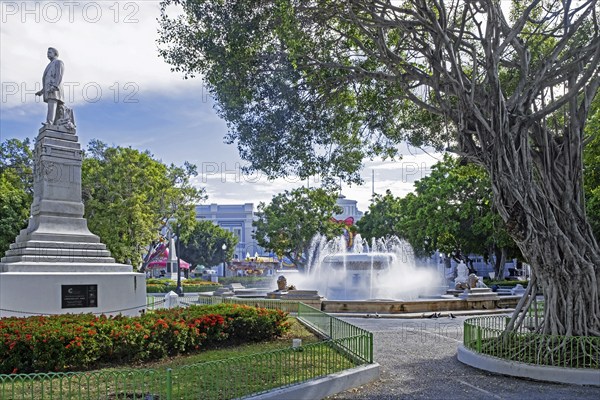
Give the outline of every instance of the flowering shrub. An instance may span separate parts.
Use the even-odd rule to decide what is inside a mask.
[[[14,318],[0,319],[0,374],[82,370],[108,363],[113,364],[141,361],[156,360],[166,356],[188,353],[216,346],[270,339],[281,335],[288,329],[287,314],[283,312],[232,304],[211,305],[161,310],[138,317],[110,317],[87,314],[70,314],[44,317]]]

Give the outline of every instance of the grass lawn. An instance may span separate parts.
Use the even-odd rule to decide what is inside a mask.
[[[0,400],[50,399],[120,399],[167,400],[167,388],[171,387],[172,399],[229,399],[309,379],[353,367],[353,363],[303,327],[296,319],[290,317],[291,327],[285,336],[268,342],[247,344],[230,348],[213,349],[186,356],[180,356],[140,365],[104,369],[74,374],[49,374],[43,378],[9,376],[5,379],[0,378]],[[301,338],[303,347],[296,351],[289,350],[293,338]],[[167,369],[172,369],[171,373],[167,373]]]
[[[302,344],[304,345],[321,341],[322,340],[308,330],[294,318],[287,319],[290,323],[290,329],[281,337],[267,342],[242,344],[238,346],[206,350],[194,354],[174,357],[161,360],[140,365],[132,365],[133,368],[166,369],[206,362],[246,356],[254,354],[268,352],[288,348],[292,346],[292,339],[297,338],[302,339]]]

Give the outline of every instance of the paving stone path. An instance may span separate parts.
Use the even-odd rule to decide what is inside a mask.
[[[600,388],[596,387],[545,383],[486,373],[460,363],[456,358],[457,347],[462,343],[462,328],[465,317],[458,317],[454,319],[444,317],[435,319],[342,318],[350,323],[364,328],[374,333],[374,358],[381,366],[381,377],[379,381],[332,396],[329,400],[362,399],[376,400],[393,399],[441,399],[445,400],[462,399],[512,399],[516,400],[553,399],[587,399],[600,400]]]

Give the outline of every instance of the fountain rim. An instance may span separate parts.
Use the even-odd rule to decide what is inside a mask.
[[[366,252],[362,253],[342,253],[328,254],[323,258],[323,262],[336,261],[356,262],[373,261],[393,261],[397,258],[395,254],[390,252]]]

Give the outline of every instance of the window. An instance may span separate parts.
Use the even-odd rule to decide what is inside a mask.
[[[239,242],[243,241],[242,240],[242,232],[241,228],[233,228],[232,231],[234,235],[238,238]]]

